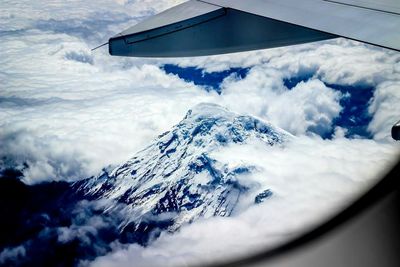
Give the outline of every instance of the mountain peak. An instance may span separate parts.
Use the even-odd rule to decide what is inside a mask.
[[[183,120],[176,125],[169,131],[156,138],[152,143],[129,160],[113,170],[110,175],[106,171],[100,175],[77,184],[78,190],[94,198],[107,199],[126,204],[132,215],[128,218],[124,227],[131,227],[143,223],[143,218],[166,213],[175,214],[168,225],[169,230],[177,229],[184,223],[190,222],[200,217],[221,216],[230,216],[242,194],[247,192],[249,188],[245,185],[240,184],[238,176],[251,174],[257,168],[247,165],[229,166],[214,159],[211,154],[216,150],[231,144],[244,144],[252,139],[259,140],[267,146],[274,145],[280,145],[290,138],[290,134],[268,123],[254,117],[239,115],[215,104],[201,103],[189,110]]]
[[[285,131],[266,122],[252,116],[240,115],[230,111],[223,107],[216,104],[208,103],[200,103],[189,110],[183,120],[168,133],[176,133],[180,132],[180,134],[197,140],[196,144],[203,144],[205,141],[207,145],[223,145],[231,143],[242,143],[250,137],[258,138],[270,144],[281,143],[291,135]]]
[[[208,117],[224,117],[226,118],[234,116],[234,113],[230,111],[224,107],[221,106],[213,103],[199,103],[190,109],[187,113],[185,117],[185,119],[194,119]]]

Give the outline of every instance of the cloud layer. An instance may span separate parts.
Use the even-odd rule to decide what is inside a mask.
[[[232,167],[243,164],[252,164],[259,170],[256,174],[245,177],[247,183],[258,184],[260,189],[269,188],[273,193],[272,197],[258,205],[254,205],[254,199],[242,198],[235,215],[229,218],[212,218],[187,225],[173,235],[166,233],[146,248],[133,244],[126,248],[117,248],[110,254],[96,259],[90,266],[129,266],[133,261],[139,266],[170,266],[212,263],[243,256],[247,256],[286,241],[296,236],[333,215],[360,195],[375,182],[377,177],[393,164],[393,160],[398,153],[398,149],[389,145],[378,144],[371,140],[350,140],[343,138],[332,140],[323,140],[319,138],[299,137],[283,147],[266,147],[260,143],[245,145],[236,145],[225,148],[213,155],[219,161],[228,163]]]
[[[218,103],[234,111],[261,117],[299,137],[284,148],[261,149],[257,144],[230,147],[216,155],[221,161],[231,164],[247,161],[258,166],[258,172],[249,179],[274,191],[273,197],[260,205],[249,207],[250,200],[244,198],[235,216],[231,218],[215,218],[187,225],[174,235],[164,234],[147,248],[132,243],[128,248],[115,244],[113,252],[88,264],[96,266],[128,265],[133,261],[146,266],[199,262],[206,254],[212,259],[238,255],[284,241],[334,213],[375,182],[381,173],[397,159],[400,148],[390,137],[390,128],[400,117],[400,54],[395,52],[343,39],[338,39],[303,45],[219,56],[173,59],[143,59],[110,57],[104,48],[92,52],[90,49],[106,41],[111,36],[150,15],[183,1],[144,1],[103,0],[95,2],[63,1],[2,1],[0,5],[0,29],[2,55],[0,61],[0,168],[13,167],[23,168],[25,184],[35,184],[47,181],[74,181],[98,174],[104,166],[122,163],[161,133],[168,130],[183,118],[188,109],[200,102]],[[333,85],[352,86],[360,90],[373,90],[373,96],[368,105],[368,115],[372,117],[368,127],[373,139],[344,138],[346,129],[335,126],[334,122],[342,113],[341,99],[349,96],[335,89]],[[161,70],[166,63],[186,67],[195,67],[207,72],[223,71],[233,68],[250,68],[247,76],[242,79],[234,75],[229,76],[221,83],[221,95]],[[75,236],[91,234],[104,225],[94,217],[92,221],[85,219],[85,225],[59,229],[59,242],[66,242]],[[23,257],[26,252],[24,247],[17,246],[0,252],[0,257]],[[291,89],[284,83],[287,79],[298,80]],[[334,132],[332,139],[326,141],[319,137]]]
[[[343,96],[330,88],[329,84],[373,86],[378,88],[370,113],[376,117],[368,128],[376,137],[389,139],[390,127],[397,112],[382,104],[382,93],[399,86],[400,57],[397,53],[341,39],[290,47],[218,56],[183,59],[153,60],[109,57],[105,48],[91,53],[90,48],[102,42],[117,32],[149,15],[176,4],[176,1],[104,1],[95,4],[75,2],[67,3],[55,1],[51,5],[40,2],[20,2],[16,5],[7,1],[2,3],[2,23],[0,27],[4,56],[0,60],[0,75],[2,80],[0,100],[1,140],[5,148],[0,153],[1,162],[15,165],[28,164],[29,168],[25,170],[25,182],[32,183],[49,180],[75,180],[97,174],[105,165],[119,163],[141,148],[153,138],[176,123],[190,107],[199,102],[212,102],[221,103],[234,111],[251,114],[270,121],[294,134],[325,134],[334,130],[333,120],[338,117],[342,109],[339,103]],[[183,81],[174,75],[166,73],[158,68],[167,62],[185,66],[194,66],[209,71],[226,70],[233,67],[251,67],[250,71],[246,78],[228,77],[223,83],[221,96],[203,91],[199,86]],[[292,77],[311,77],[290,90],[284,86],[283,81]]]

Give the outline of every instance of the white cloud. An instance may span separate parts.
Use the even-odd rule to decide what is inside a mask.
[[[214,98],[216,94],[209,94],[195,86],[182,81],[175,76],[166,74],[156,66],[147,64],[134,64],[124,67],[124,61],[110,57],[103,51],[94,54],[90,52],[88,45],[77,37],[62,33],[49,33],[38,30],[27,30],[22,36],[7,35],[2,38],[2,48],[6,56],[0,58],[2,81],[0,95],[0,135],[3,146],[0,157],[11,158],[18,163],[27,162],[31,167],[25,171],[25,182],[33,183],[51,179],[58,180],[62,179],[69,180],[81,179],[96,174],[107,164],[119,164],[159,134],[167,130],[181,119],[190,107],[199,102],[207,102]]]
[[[279,125],[285,129],[295,133],[304,133],[304,127],[295,128],[286,128],[288,124],[282,124],[280,118],[267,116],[267,106],[274,106],[276,94],[285,91],[282,80],[286,78],[299,77],[317,79],[325,83],[346,86],[358,86],[357,90],[364,90],[370,88],[377,88],[377,91],[390,90],[397,95],[393,88],[397,87],[400,80],[400,53],[344,39],[340,38],[331,40],[295,46],[248,52],[217,56],[166,60],[166,62],[178,64],[183,67],[188,66],[197,66],[209,72],[226,70],[233,67],[251,67],[249,74],[244,80],[237,80],[231,77],[222,84],[226,96],[224,104],[241,112],[245,110],[249,113],[266,118]],[[368,129],[380,139],[384,136],[389,140],[390,130],[389,124],[394,120],[397,105],[389,104],[392,100],[386,98],[388,103],[374,101],[374,106],[369,108],[371,114],[378,117],[372,121]],[[384,121],[388,121],[388,125],[379,134],[376,127]],[[301,102],[292,107],[303,108]],[[287,113],[278,108],[283,117]],[[392,89],[382,89],[387,85]],[[283,93],[284,98],[291,98]],[[291,122],[297,123],[292,117]],[[387,107],[391,106],[391,112]],[[324,127],[326,131],[330,127]],[[231,96],[230,92],[235,92]]]
[[[264,152],[258,145],[234,147],[220,153],[220,160],[231,163],[247,161],[252,165],[257,164],[260,172],[251,177],[263,188],[270,188],[275,195],[263,204],[248,208],[249,199],[244,199],[237,214],[231,218],[215,218],[188,225],[174,235],[164,234],[147,249],[133,244],[126,249],[116,246],[112,254],[98,259],[92,264],[102,266],[130,266],[133,261],[140,265],[184,264],[204,260],[206,254],[211,258],[243,253],[279,242],[328,216],[373,183],[381,172],[396,158],[399,148],[388,136],[392,124],[399,119],[400,54],[345,39],[339,39],[289,47],[218,56],[174,59],[143,59],[110,57],[104,47],[91,53],[91,48],[104,42],[111,36],[152,14],[183,1],[127,1],[123,0],[79,1],[6,1],[0,3],[0,30],[2,55],[0,59],[0,160],[7,164],[20,164],[27,162],[31,168],[25,169],[25,182],[30,183],[52,180],[75,180],[94,175],[107,165],[121,163],[159,134],[169,129],[183,117],[189,108],[200,102],[217,102],[237,112],[255,115],[300,136],[284,149],[273,147]],[[322,140],[317,137],[301,136],[311,132],[322,134],[332,130],[332,121],[340,112],[340,94],[322,83],[349,85],[377,88],[368,111],[374,116],[368,129],[374,134],[375,140],[347,139],[343,137],[345,129],[336,127],[333,140]],[[167,75],[158,67],[165,63],[199,67],[209,72],[225,70],[234,67],[251,67],[248,76],[242,80],[230,76],[224,82],[222,96],[206,92],[192,83],[185,82],[173,75]],[[289,91],[283,84],[283,78],[306,76],[311,80],[300,83]],[[60,238],[65,240],[79,234],[80,228],[60,229]],[[4,250],[0,256],[23,256],[25,252],[18,247],[14,250]]]
[[[396,122],[400,120],[400,92],[400,80],[396,81],[390,81],[380,84],[377,88],[375,92],[371,103],[369,107],[369,112],[374,116],[368,128],[374,135],[374,138],[378,139],[382,139],[391,140],[391,128]]]
[[[114,27],[119,24],[126,26],[144,18],[152,14],[160,12],[168,8],[185,1],[182,0],[168,0],[160,1],[148,0],[144,1],[134,0],[130,1],[122,0],[101,0],[96,2],[75,0],[66,2],[61,0],[54,0],[50,2],[43,0],[33,1],[23,0],[16,3],[14,1],[6,0],[1,3],[0,17],[2,18],[0,26],[0,30],[5,31],[9,31],[24,30],[38,27],[48,31],[62,31],[68,33],[78,33],[82,34],[89,30],[97,29],[97,31],[92,31],[91,34],[101,36],[101,31],[109,31],[108,27]],[[119,26],[113,29],[118,31]]]
[[[210,262],[248,255],[286,241],[331,216],[337,211],[346,206],[376,182],[377,177],[384,173],[394,162],[399,152],[399,147],[388,144],[381,144],[372,140],[352,140],[341,138],[330,140],[323,140],[319,138],[299,137],[283,147],[268,147],[258,142],[248,145],[235,145],[221,150],[212,156],[218,160],[232,165],[253,164],[260,171],[245,177],[259,185],[258,190],[270,189],[273,193],[272,197],[258,205],[253,205],[254,199],[241,198],[240,208],[231,218],[212,218],[184,226],[179,232],[172,234],[165,233],[148,247],[142,247],[134,243],[127,248],[116,248],[112,253],[96,259],[90,266],[129,266],[133,261],[138,266],[170,266],[196,264],[203,265]]]
[[[226,55],[185,59],[177,59],[167,60],[167,62],[172,62],[183,66],[197,66],[203,68],[209,72],[226,70],[232,67],[245,67],[262,66],[277,70],[282,73],[282,77],[294,77],[308,75],[314,76],[329,84],[351,85],[362,86],[375,86],[380,83],[389,79],[399,79],[400,71],[398,63],[400,62],[400,56],[397,52],[384,49],[341,38],[294,46],[255,51],[238,53]]]
[[[22,246],[16,246],[18,247],[11,248],[7,248],[0,252],[0,264],[9,264],[8,260],[9,261],[14,261],[25,257],[26,253],[26,251],[24,247]]]
[[[296,135],[310,132],[322,135],[331,131],[333,119],[339,115],[341,108],[339,101],[342,94],[327,87],[320,81],[315,79],[298,83],[295,87],[290,90],[283,86],[281,73],[269,69],[254,67],[245,79],[238,81],[231,79],[224,80],[223,88],[224,104],[232,109],[241,113],[250,113],[268,120],[274,124]]]

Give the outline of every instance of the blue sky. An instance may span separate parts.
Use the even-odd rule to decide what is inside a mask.
[[[160,134],[170,129],[183,118],[188,110],[200,102],[216,103],[237,114],[250,115],[269,122],[294,135],[296,140],[283,149],[261,150],[256,143],[238,147],[234,146],[218,152],[216,156],[227,164],[247,163],[258,166],[260,171],[256,179],[264,179],[274,188],[278,197],[262,210],[253,209],[246,211],[227,221],[216,219],[189,226],[173,236],[163,234],[150,249],[135,245],[124,247],[117,246],[113,253],[94,262],[97,266],[108,266],[112,263],[128,264],[132,257],[144,264],[163,263],[167,258],[174,262],[197,260],[204,253],[214,256],[221,252],[221,245],[207,228],[223,229],[217,236],[234,250],[243,248],[237,245],[253,236],[256,243],[249,244],[248,249],[263,243],[256,237],[271,236],[285,228],[293,232],[329,214],[361,192],[379,178],[379,173],[386,168],[397,158],[400,148],[390,137],[390,128],[400,117],[400,53],[340,38],[321,42],[273,49],[206,57],[167,59],[125,58],[109,56],[105,47],[92,52],[91,48],[103,43],[111,36],[150,16],[183,1],[146,1],[102,0],[93,2],[77,1],[2,1],[0,5],[0,35],[2,39],[0,63],[0,168],[30,166],[23,170],[25,184],[36,184],[48,181],[75,181],[98,174],[105,166],[121,164],[147,145]],[[305,210],[312,210],[302,224],[294,225],[284,218],[294,218]],[[183,240],[190,240],[195,246],[176,252]],[[233,235],[230,229],[241,229],[243,234]],[[275,219],[270,220],[258,215],[264,213]],[[259,229],[272,229],[265,233]]]

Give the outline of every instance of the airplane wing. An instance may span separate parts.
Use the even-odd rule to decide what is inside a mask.
[[[394,0],[238,0],[191,0],[182,4],[169,9],[133,26],[111,38],[108,43],[110,55],[120,56],[147,57],[170,57],[199,56],[228,53],[284,46],[305,43],[339,37],[343,37],[398,51],[400,51],[400,0]]]

